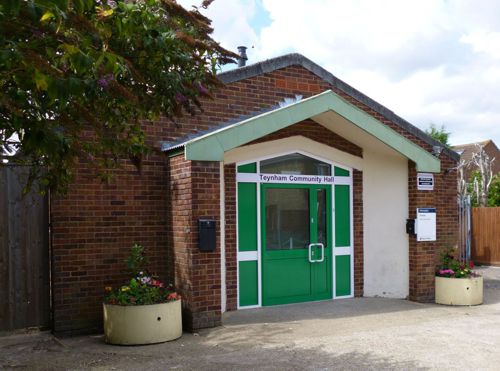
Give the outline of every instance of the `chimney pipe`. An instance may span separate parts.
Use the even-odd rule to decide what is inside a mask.
[[[242,67],[246,65],[246,61],[248,60],[247,54],[246,53],[247,47],[243,46],[239,46],[237,47],[239,55],[238,62],[238,67]]]

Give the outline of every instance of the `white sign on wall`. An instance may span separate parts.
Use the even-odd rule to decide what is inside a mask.
[[[436,241],[436,208],[417,208],[417,216],[416,225],[417,241]]]
[[[237,181],[240,182],[271,183],[292,184],[338,184],[337,179],[333,176],[311,175],[285,174],[275,174],[253,173],[237,173]]]
[[[434,177],[432,173],[417,173],[417,189],[420,190],[431,190],[431,192],[434,188]]]

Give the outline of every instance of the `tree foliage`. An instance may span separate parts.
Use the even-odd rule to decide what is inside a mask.
[[[18,150],[10,162],[31,165],[30,183],[37,182],[43,191],[48,188],[65,191],[72,178],[72,167],[77,159],[88,161],[101,170],[116,167],[122,158],[127,158],[140,167],[141,158],[149,151],[141,125],[141,120],[155,120],[161,115],[172,119],[185,113],[194,113],[200,105],[199,97],[210,96],[210,91],[219,84],[215,74],[219,66],[232,61],[234,54],[224,49],[211,38],[210,20],[201,14],[197,8],[188,11],[172,0],[99,1],[95,0],[8,0],[0,4],[0,154],[13,149]],[[201,6],[207,7],[212,1],[205,0]]]
[[[471,196],[471,202],[472,206],[477,207],[495,207],[500,206],[500,172],[492,177],[488,190],[486,202],[482,205],[480,187],[482,183],[482,178],[481,174],[479,170],[476,170],[471,173],[470,178],[468,185],[468,192]]]
[[[500,206],[500,172],[493,177],[490,188],[489,187],[488,202],[488,206],[491,207],[496,207]]]
[[[447,132],[444,125],[441,125],[441,127],[439,127],[434,124],[430,124],[429,128],[425,130],[426,133],[433,138],[441,143],[447,147],[449,147],[450,146],[449,141],[450,132]]]
[[[478,202],[479,206],[485,207],[489,205],[488,204],[489,191],[493,178],[493,170],[492,166],[495,159],[490,157],[484,149],[483,145],[476,144],[476,151],[472,155],[471,161],[471,165],[476,167],[480,176],[474,180],[474,190],[477,197]]]

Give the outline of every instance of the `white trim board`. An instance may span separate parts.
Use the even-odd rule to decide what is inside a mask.
[[[242,252],[238,252],[237,254],[237,258],[238,262],[243,261],[254,261],[258,260],[258,251],[244,251]]]
[[[237,173],[236,178],[238,182],[258,183],[267,184],[302,184],[325,185],[352,185],[352,180],[350,176],[339,176],[329,175],[331,176],[313,175],[287,174],[254,173]],[[339,166],[331,165],[337,167]]]
[[[226,262],[225,239],[225,190],[224,169],[224,165],[221,161],[220,166],[220,206],[220,245],[221,253],[220,251],[221,259],[221,311],[222,313],[226,312],[227,306],[226,274]]]

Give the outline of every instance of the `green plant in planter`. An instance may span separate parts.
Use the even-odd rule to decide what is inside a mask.
[[[125,285],[114,289],[109,286],[105,288],[106,295],[103,301],[107,304],[122,305],[126,306],[131,305],[143,305],[158,304],[178,300],[181,298],[174,290],[172,285],[165,286],[158,278],[157,276],[153,275],[145,268],[148,262],[147,258],[144,254],[144,247],[135,243],[132,248],[129,257],[125,260],[128,272],[132,277]]]
[[[442,277],[457,278],[464,278],[475,277],[479,275],[473,271],[474,265],[472,261],[467,264],[455,258],[454,250],[451,248],[442,253],[441,258],[441,264],[436,273],[436,276]]]
[[[131,249],[130,255],[125,259],[125,261],[127,268],[127,272],[130,276],[135,277],[142,271],[145,271],[147,266],[149,263],[148,257],[144,253],[144,247],[138,244],[134,244]]]

